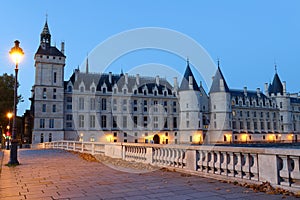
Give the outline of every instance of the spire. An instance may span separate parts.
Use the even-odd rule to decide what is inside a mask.
[[[276,95],[279,94],[277,93],[283,94],[283,86],[281,81],[277,72],[277,66],[275,63],[275,74],[272,82],[269,86],[268,92],[271,94],[272,93]]]
[[[89,67],[88,60],[88,56],[87,54],[86,65],[86,74],[90,73],[89,72]]]
[[[187,65],[181,84],[179,90],[183,91],[184,90],[190,90],[190,83],[192,84],[191,87],[192,85],[192,90],[200,91],[199,90],[199,88],[193,74],[189,65],[189,60],[187,57]]]
[[[51,36],[48,25],[47,20],[47,16],[46,19],[42,32],[40,36],[41,36],[40,39],[40,44],[43,49],[47,49],[50,48],[51,42]]]
[[[219,63],[219,58],[218,61],[218,66],[215,76],[213,77],[213,81],[211,86],[210,91],[209,93],[218,92],[229,92],[229,89],[224,77],[221,71]]]

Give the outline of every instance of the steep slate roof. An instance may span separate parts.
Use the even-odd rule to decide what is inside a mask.
[[[193,85],[192,89],[198,91],[199,91],[199,88],[193,74],[189,65],[189,61],[187,61],[187,65],[182,81],[180,86],[179,91],[190,90],[189,85],[189,79],[190,75],[192,77]]]
[[[225,92],[229,92],[229,89],[224,77],[220,69],[220,67],[218,67],[211,86],[209,94],[210,93],[217,92],[221,92],[220,89],[220,80],[222,79],[224,83],[224,90]]]
[[[232,89],[229,90],[229,91],[231,95],[231,96],[235,96],[244,97],[245,95],[244,90]],[[254,98],[258,97],[257,92],[258,91],[251,91],[247,90],[247,97]],[[261,90],[260,93],[259,92],[261,98],[267,98],[263,93]]]
[[[36,53],[36,54],[40,54],[45,55],[54,56],[65,57],[65,56],[61,51],[56,48],[57,47],[51,46],[50,48],[44,49],[40,46],[39,47]]]
[[[277,94],[278,93],[283,94],[283,86],[281,81],[277,73],[277,71],[274,76],[272,84],[269,85],[268,91],[271,95],[271,93]]]
[[[105,73],[101,74],[97,73],[88,73],[74,72],[69,81],[71,81],[73,85],[75,90],[79,90],[79,85],[83,82],[85,86],[85,90],[89,91],[92,84],[94,82],[96,86],[96,91],[100,91],[105,82],[105,84],[107,88],[107,92],[112,92],[112,90],[115,84],[117,85],[118,91],[118,92],[122,92],[122,90],[125,84],[125,75],[121,74],[112,74],[112,81],[110,84],[109,79],[109,74]],[[128,75],[128,84],[126,84],[128,91],[128,92],[132,93],[135,86],[137,87],[138,91],[138,93],[142,93],[145,86],[147,86],[148,91],[149,95],[153,93],[153,89],[156,87],[158,91],[158,94],[163,94],[164,89],[166,88],[170,96],[172,93],[172,87],[170,83],[165,79],[163,78],[159,78],[159,85],[156,84],[156,80],[155,77],[148,77],[140,76],[139,79],[139,85],[137,85],[136,80],[136,76]],[[77,76],[77,80],[75,80],[76,75]]]

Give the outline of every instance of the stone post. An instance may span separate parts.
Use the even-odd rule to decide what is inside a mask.
[[[187,150],[186,153],[186,161],[187,169],[189,170],[196,171],[197,169],[196,151],[197,150]]]
[[[270,155],[262,154],[258,154],[259,180],[260,181],[267,181],[271,183],[272,184],[276,184],[276,186],[279,182],[278,177],[278,165],[276,155]]]
[[[152,147],[146,147],[146,153],[145,158],[146,156],[146,161],[144,161],[148,164],[152,164],[153,160],[153,151]]]

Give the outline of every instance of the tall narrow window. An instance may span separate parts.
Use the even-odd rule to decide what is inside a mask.
[[[54,128],[54,119],[49,119],[49,128]]]
[[[127,111],[127,99],[123,99],[123,111]]]
[[[101,101],[102,104],[101,107],[102,110],[106,110],[107,108],[107,106],[106,101],[107,103],[106,98],[103,98]]]
[[[177,117],[173,117],[173,128],[177,128]]]
[[[91,98],[90,101],[90,110],[95,110],[95,98]]]
[[[90,115],[90,128],[95,128],[95,115]]]
[[[107,126],[107,124],[106,115],[102,115],[101,118],[101,126],[102,128],[106,128]]]
[[[40,138],[40,143],[43,143],[44,141],[44,134],[42,132]]]
[[[148,119],[147,116],[144,116],[144,128],[147,128],[148,123]]]
[[[57,81],[57,72],[54,72],[54,77],[53,82],[56,83]]]
[[[49,133],[49,142],[52,142],[52,133]]]
[[[154,124],[153,125],[155,129],[158,129],[158,117],[156,116],[154,116],[153,121]]]
[[[47,95],[47,89],[45,88],[43,88],[43,99],[46,99]]]
[[[46,104],[43,104],[42,107],[42,112],[46,112]]]
[[[113,116],[113,128],[117,128],[117,116]]]
[[[56,112],[56,105],[53,105],[52,108],[52,112]]]
[[[113,99],[113,111],[117,111],[117,99]]]
[[[127,128],[127,116],[123,116],[123,128]]]
[[[138,117],[136,116],[134,116],[133,119],[134,124],[134,128],[137,128],[138,121]]]
[[[78,123],[79,127],[79,128],[83,128],[84,126],[84,115],[79,115],[79,125]]]
[[[79,110],[84,110],[84,99],[85,98],[81,97],[79,99]]]
[[[53,91],[53,99],[56,99],[56,88],[54,88]]]
[[[40,128],[45,128],[45,119],[40,119]]]

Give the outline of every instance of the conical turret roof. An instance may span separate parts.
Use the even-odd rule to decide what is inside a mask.
[[[219,66],[218,67],[216,73],[213,79],[212,86],[211,84],[210,92],[208,93],[219,92],[229,92],[229,89],[224,77]],[[223,80],[224,85],[223,83],[224,90],[221,90],[220,80]]]
[[[190,90],[189,83],[189,77],[192,77],[192,81],[193,85],[192,86],[192,90],[200,91],[199,90],[199,88],[193,74],[191,69],[189,65],[189,61],[187,59],[187,66],[181,83],[179,90],[180,91],[186,90]]]

